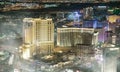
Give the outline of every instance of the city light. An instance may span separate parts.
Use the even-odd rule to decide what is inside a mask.
[[[23,55],[22,54],[23,58],[24,59],[28,60],[30,57],[30,49],[25,49]]]
[[[118,48],[110,48],[111,51],[118,50],[120,49]]]
[[[119,61],[120,53],[120,15],[119,17],[120,11],[120,2],[117,0],[0,0],[0,55],[0,72],[120,72],[119,67],[120,69],[120,59]]]
[[[14,72],[21,72],[17,69],[14,69]]]

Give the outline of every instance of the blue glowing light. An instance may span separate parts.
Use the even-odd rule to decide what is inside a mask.
[[[97,25],[98,21],[96,19],[93,24],[93,28],[97,28]]]
[[[67,19],[70,20],[78,21],[79,23],[81,15],[77,12],[74,12],[70,13],[70,14]]]

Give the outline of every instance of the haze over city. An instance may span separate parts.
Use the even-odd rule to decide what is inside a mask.
[[[0,0],[0,72],[120,72],[120,1],[118,0]]]

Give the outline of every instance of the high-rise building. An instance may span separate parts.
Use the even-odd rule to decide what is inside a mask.
[[[57,46],[66,47],[77,46],[75,45],[80,44],[92,45],[96,44],[98,42],[97,39],[98,41],[98,33],[96,34],[95,32],[94,34],[94,29],[86,28],[57,28]]]
[[[112,38],[112,44],[116,44],[116,35],[113,35]]]
[[[86,7],[88,8],[84,8],[83,11],[84,11],[83,15],[84,17],[82,18],[89,20],[91,20],[93,16],[93,12],[94,14],[93,9],[92,7]]]
[[[26,18],[22,21],[24,21],[23,28],[23,41],[24,43],[33,44],[33,42],[35,38],[35,36],[33,35],[36,35],[32,33],[34,33],[33,29],[34,30],[33,22],[35,22],[31,19],[33,18]]]
[[[31,57],[34,53],[47,54],[48,54],[52,53],[54,46],[54,25],[52,21],[52,19],[47,19],[33,18],[26,18],[22,21],[24,22],[23,27],[23,37],[24,35],[23,40],[25,46],[26,44],[32,46],[28,48],[26,48],[26,49],[30,49],[29,51],[31,52],[29,53]],[[27,52],[24,52],[25,50],[22,52],[25,53]],[[24,50],[25,48],[23,46]]]

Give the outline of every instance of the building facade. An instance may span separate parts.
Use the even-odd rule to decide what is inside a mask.
[[[30,47],[29,48],[31,53],[29,53],[31,57],[33,54],[39,53],[42,54],[48,54],[52,53],[54,46],[54,23],[53,25],[52,19],[47,19],[33,18],[26,18],[22,21],[24,22],[23,27],[23,37],[24,35],[23,40],[24,44],[27,45],[25,44],[32,46]],[[25,53],[24,50],[23,53]],[[26,49],[28,49],[27,47]]]
[[[92,29],[88,28],[90,29],[86,28],[57,28],[57,46],[66,47],[76,46],[78,44],[82,44],[93,45],[97,43],[98,41],[97,42],[98,38],[98,34],[95,35],[94,30],[95,29]]]

